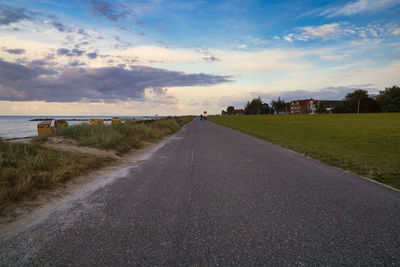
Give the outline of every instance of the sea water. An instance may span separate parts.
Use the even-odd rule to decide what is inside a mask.
[[[60,119],[64,119],[68,120],[68,125],[74,125],[84,123],[88,123],[88,121],[69,121],[74,119],[77,120],[87,120],[93,118],[111,119],[113,117],[101,116],[40,116],[0,116],[0,137],[6,139],[22,138],[27,137],[37,136],[37,124],[41,121],[29,121],[33,119],[47,118]],[[120,118],[129,119],[134,119],[139,120],[156,118],[149,116],[123,116]],[[106,124],[110,123],[110,121],[103,122]]]

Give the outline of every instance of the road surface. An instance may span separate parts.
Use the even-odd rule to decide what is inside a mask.
[[[118,265],[268,265],[400,265],[400,193],[362,178],[238,132],[207,121],[194,120],[149,158],[134,165],[127,175],[53,213],[41,222],[18,234],[0,239],[0,265],[71,266]]]

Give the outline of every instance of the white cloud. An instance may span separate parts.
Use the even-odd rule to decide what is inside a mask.
[[[392,30],[391,34],[394,35],[400,35],[400,27],[397,28]]]
[[[289,42],[293,42],[292,36],[294,35],[292,34],[288,34],[288,35],[283,37],[284,40]]]
[[[400,34],[400,28],[396,25],[392,25],[390,24],[383,26],[373,24],[369,24],[365,26],[359,27],[354,26],[341,23],[331,23],[317,26],[313,26],[299,27],[294,29],[295,32],[288,34],[281,38],[287,41],[292,42],[293,40],[306,41],[318,39],[327,40],[339,39],[345,37],[355,37],[357,36],[361,38],[378,38],[383,36],[388,33],[393,35]]]
[[[325,16],[330,18],[340,16],[347,16],[365,12],[373,12],[391,7],[400,3],[400,0],[359,0],[347,4],[341,7],[335,7],[327,9],[319,15]]]
[[[291,33],[283,37],[284,40],[291,42],[295,39],[296,40],[307,41],[317,39],[321,39],[325,40],[336,39],[342,36],[344,36],[352,33],[352,30],[348,29],[344,29],[339,23],[332,23],[330,24],[326,24],[318,26],[314,26],[300,27],[296,28],[297,33]]]

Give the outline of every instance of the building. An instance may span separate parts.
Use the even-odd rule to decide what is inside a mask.
[[[293,114],[303,114],[316,113],[315,102],[317,100],[315,100],[311,98],[310,99],[300,100],[295,100],[290,102],[290,113]]]
[[[290,104],[291,109],[290,113],[293,114],[313,114],[317,113],[318,108],[322,109],[322,113],[332,113],[335,108],[344,101],[336,100],[316,100],[312,98],[308,99],[291,101]]]

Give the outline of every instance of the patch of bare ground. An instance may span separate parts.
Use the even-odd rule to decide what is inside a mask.
[[[43,146],[54,149],[72,152],[76,152],[87,153],[102,157],[108,156],[117,159],[121,158],[115,153],[117,152],[110,150],[105,150],[91,147],[83,146],[79,146],[77,141],[61,136],[53,136],[55,137],[50,137],[41,145]]]
[[[24,138],[19,138],[9,139],[6,141],[13,143],[21,143],[26,144],[30,143],[33,137],[26,137]]]
[[[36,198],[23,200],[16,203],[12,203],[5,208],[0,216],[0,237],[15,234],[44,219],[52,212],[65,206],[72,201],[78,199],[82,198],[99,188],[118,178],[126,176],[130,168],[134,168],[134,163],[147,158],[154,152],[164,145],[171,137],[169,137],[160,142],[151,144],[142,144],[146,147],[131,152],[122,156],[118,156],[114,151],[107,151],[94,148],[79,146],[75,141],[62,137],[52,137],[42,145],[60,150],[76,152],[81,152],[94,154],[100,156],[110,156],[116,159],[113,164],[96,170],[86,175],[79,176],[71,179],[60,187],[43,190],[41,190]]]

